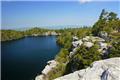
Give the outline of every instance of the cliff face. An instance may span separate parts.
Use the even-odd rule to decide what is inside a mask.
[[[77,71],[76,71],[73,73],[71,73],[67,75],[60,77],[54,80],[120,80],[120,57],[115,57],[117,58],[113,58],[97,61],[93,62],[89,68],[88,66],[88,68]]]

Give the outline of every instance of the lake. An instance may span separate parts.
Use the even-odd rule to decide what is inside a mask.
[[[41,36],[43,37],[39,36],[41,37],[26,37],[18,40],[3,42],[1,44],[1,61],[2,67],[1,65],[2,75],[2,80],[34,80],[37,75],[43,70],[45,66],[47,61],[53,59],[54,59],[55,55],[60,51],[60,46],[56,44],[56,36]]]

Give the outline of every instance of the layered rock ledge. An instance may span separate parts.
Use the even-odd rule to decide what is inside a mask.
[[[73,73],[71,73],[67,75],[60,77],[54,80],[120,80],[120,57],[115,57],[117,58],[113,58],[97,61],[93,62],[89,68],[88,66],[88,68],[77,71],[76,71]]]

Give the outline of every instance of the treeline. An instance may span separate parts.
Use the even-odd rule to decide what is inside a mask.
[[[43,34],[48,31],[51,32],[56,30],[51,30],[39,28],[36,27],[28,30],[23,31],[9,30],[0,30],[1,34],[1,41],[6,41],[18,39],[22,38],[26,36],[33,36],[35,34],[39,36],[39,35],[43,35]]]
[[[101,31],[104,31],[108,33],[108,34],[112,34],[110,33],[117,31],[115,32],[120,32],[120,20],[117,16],[117,14],[113,12],[108,12],[104,10],[106,9],[103,9],[99,17],[99,20],[93,25],[92,32],[94,35],[98,35]]]
[[[57,42],[57,43],[63,46],[65,47],[63,48],[70,48],[71,47],[72,37],[76,35],[78,38],[82,38],[89,35],[93,35],[91,33],[91,27],[83,27],[79,28],[72,28],[60,30],[58,30],[62,33],[59,37],[58,35]]]
[[[24,32],[25,35],[30,36],[34,34],[36,34],[40,35],[48,31],[52,31],[53,30],[44,29],[35,27],[35,28],[30,29],[25,31]]]
[[[7,41],[17,39],[23,38],[24,37],[24,33],[21,31],[9,30],[0,30],[1,36],[1,41]]]

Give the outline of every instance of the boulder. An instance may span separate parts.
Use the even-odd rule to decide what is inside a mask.
[[[73,41],[77,41],[78,39],[78,37],[77,36],[73,36]]]
[[[106,41],[102,38],[98,37],[91,37],[91,41],[93,42],[97,41],[100,42],[104,42]]]
[[[89,68],[88,66],[88,68],[77,71],[76,71],[73,73],[71,73],[67,75],[54,79],[57,80],[120,80],[120,57],[115,57],[117,58],[113,58],[97,61],[93,62]]]
[[[85,41],[89,41],[90,37],[91,36],[87,36],[81,40]]]
[[[99,42],[100,49],[107,49],[107,45],[108,47],[107,43]]]
[[[78,48],[74,48],[70,53],[69,57],[70,56],[71,58],[73,54],[74,55],[77,51]]]
[[[73,41],[72,44],[74,47],[78,47],[79,46],[83,43],[82,40],[77,40],[79,41]]]
[[[106,40],[108,40],[108,33],[104,31],[101,31],[99,34],[100,37]]]

